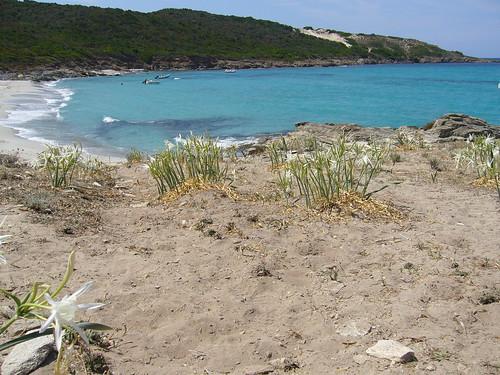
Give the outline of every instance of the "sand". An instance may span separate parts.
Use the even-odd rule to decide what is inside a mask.
[[[36,155],[45,148],[43,144],[20,137],[15,129],[5,127],[0,124],[0,153],[20,153],[25,158],[31,160],[36,159]],[[0,81],[0,121],[5,119],[8,115],[7,111],[9,110],[10,106],[8,103],[15,95],[26,93],[35,92],[37,87],[30,81]]]
[[[154,182],[143,165],[121,166],[114,172],[115,181],[98,188],[89,181],[79,183],[78,190],[52,191],[43,175],[26,167],[10,167],[6,178],[0,180],[0,216],[9,215],[4,233],[13,234],[12,242],[2,247],[10,264],[0,270],[0,285],[16,292],[24,292],[36,278],[54,283],[61,278],[69,252],[78,250],[75,274],[66,292],[75,291],[84,281],[95,280],[96,286],[81,302],[106,302],[106,308],[85,317],[114,327],[93,351],[102,353],[114,374],[238,374],[466,374],[498,374],[499,363],[500,311],[498,300],[500,285],[499,235],[500,204],[494,190],[472,186],[473,174],[454,170],[452,145],[435,145],[429,149],[400,152],[402,161],[376,178],[375,186],[390,185],[375,197],[393,204],[406,215],[402,220],[381,220],[357,213],[332,221],[297,207],[288,207],[276,194],[276,185],[267,156],[259,155],[241,159],[234,165],[236,200],[218,191],[197,191],[168,203],[159,203]],[[396,340],[416,351],[417,362],[401,364],[366,356],[366,350],[382,338]],[[370,327],[365,336],[351,337],[338,333],[351,324]],[[429,167],[430,158],[439,158],[442,168],[436,183],[431,182]],[[286,371],[272,365],[272,361],[287,357],[293,366]],[[52,374],[53,363],[35,372],[39,375]],[[28,200],[35,195],[38,204]]]
[[[0,81],[0,153],[12,153],[20,155],[24,159],[30,161],[36,160],[38,154],[46,148],[44,143],[24,138],[19,135],[19,131],[2,125],[2,121],[8,117],[8,112],[11,107],[11,102],[16,95],[23,94],[36,93],[38,89],[36,84],[31,81]],[[116,153],[112,154],[102,150],[98,153],[92,153],[93,156],[105,162],[114,163],[122,162],[124,158],[116,155]]]

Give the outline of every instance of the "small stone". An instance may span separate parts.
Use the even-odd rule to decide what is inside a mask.
[[[241,373],[244,375],[263,375],[270,374],[274,372],[274,368],[271,366],[252,366],[247,368]]]
[[[367,354],[378,358],[391,360],[391,361],[403,363],[410,362],[416,360],[414,351],[396,341],[392,340],[379,340],[375,345],[367,349],[366,352]]]
[[[353,357],[353,361],[358,364],[361,365],[362,365],[368,361],[369,357],[365,355],[356,355]]]
[[[435,371],[436,369],[437,368],[433,365],[432,364],[428,365],[425,369],[427,371]]]
[[[54,339],[52,335],[46,335],[35,339],[24,342],[15,346],[5,359],[1,368],[1,374],[6,375],[25,375],[30,373],[40,367],[51,353],[55,351]]]
[[[366,335],[371,332],[372,326],[366,321],[350,321],[336,331],[338,334],[345,337],[361,337]]]
[[[297,369],[300,367],[298,363],[294,360],[290,358],[283,357],[283,358],[274,359],[268,363],[275,368],[273,369],[288,371],[295,369]]]

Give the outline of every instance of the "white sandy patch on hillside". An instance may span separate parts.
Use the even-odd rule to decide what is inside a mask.
[[[308,29],[300,29],[300,31],[304,34],[316,37],[322,39],[324,39],[344,44],[344,45],[349,48],[353,46],[349,43],[348,43],[346,39],[339,34],[325,29],[316,29],[312,30]]]

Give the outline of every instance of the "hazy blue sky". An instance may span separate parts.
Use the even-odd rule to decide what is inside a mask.
[[[500,0],[238,0],[65,0],[58,3],[91,5],[148,11],[166,8],[187,8],[205,10],[213,13],[239,15],[272,20],[295,26],[310,26],[331,28],[353,32],[360,32],[411,37],[437,44],[446,49],[462,51],[469,55],[484,57],[500,57]]]

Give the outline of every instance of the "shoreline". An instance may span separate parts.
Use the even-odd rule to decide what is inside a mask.
[[[35,83],[31,80],[0,80],[0,153],[13,154],[17,154],[23,159],[30,161],[36,160],[39,153],[45,150],[45,145],[51,142],[50,140],[44,142],[26,138],[20,135],[21,131],[13,127],[8,126],[4,122],[8,117],[9,111],[12,110],[13,104],[9,102],[18,95],[36,94],[38,89]],[[86,153],[106,162],[116,163],[124,160],[124,158],[100,153],[89,152],[84,149]]]
[[[35,160],[38,154],[45,148],[43,143],[27,139],[19,136],[20,131],[13,128],[9,127],[2,123],[7,119],[9,110],[11,110],[12,106],[8,101],[18,94],[28,94],[36,92],[35,87],[32,81],[20,80],[18,81],[0,81],[0,153],[16,153],[28,160]]]
[[[500,60],[476,58],[458,60],[424,59],[419,61],[403,60],[399,61],[389,60],[378,60],[362,58],[352,59],[311,60],[290,62],[278,60],[213,60],[208,58],[204,61],[193,61],[187,58],[180,59],[167,63],[159,63],[148,66],[134,67],[102,63],[100,69],[70,65],[55,68],[49,67],[30,67],[0,71],[0,80],[30,80],[35,82],[54,81],[67,78],[75,78],[117,76],[138,73],[158,72],[167,70],[176,71],[211,71],[229,69],[247,70],[252,69],[295,68],[311,68],[353,66],[392,65],[418,65],[441,64],[500,64]]]

